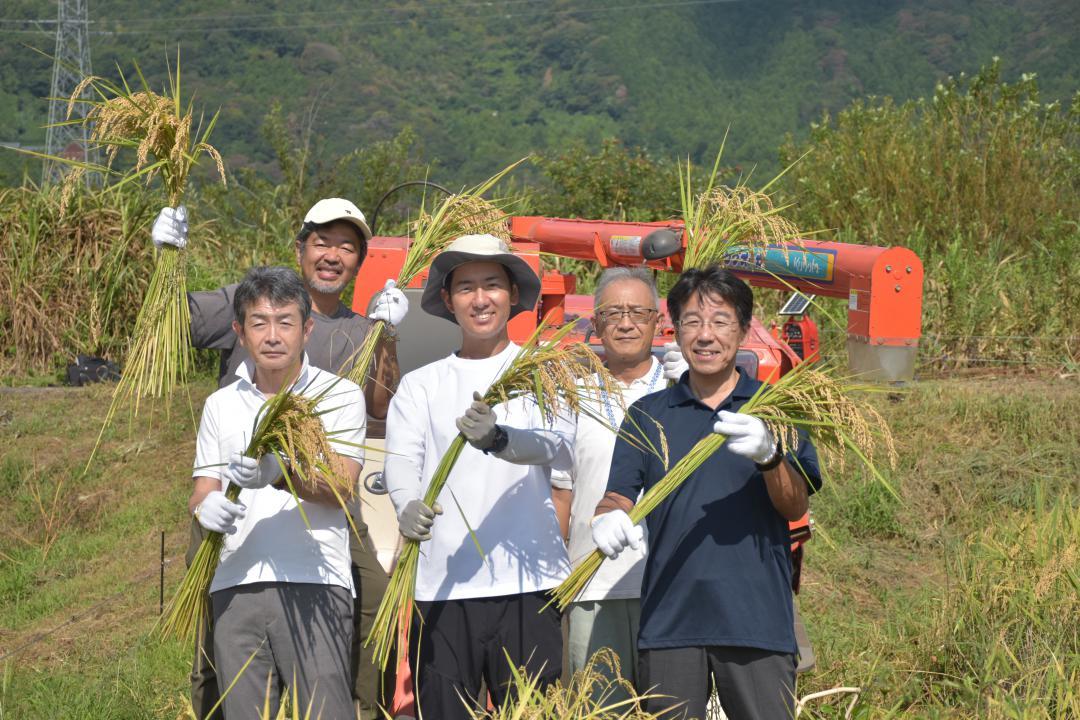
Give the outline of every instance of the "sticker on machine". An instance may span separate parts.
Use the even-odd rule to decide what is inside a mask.
[[[642,255],[640,250],[642,240],[641,236],[612,235],[610,238],[610,249],[613,254],[623,256],[636,257]]]
[[[856,290],[849,290],[849,310],[858,310],[858,294]]]

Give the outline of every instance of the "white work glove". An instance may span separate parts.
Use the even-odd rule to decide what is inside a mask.
[[[592,538],[598,549],[606,556],[611,559],[615,559],[628,546],[636,550],[640,548],[644,538],[644,532],[642,526],[634,525],[627,513],[621,510],[615,510],[595,517],[591,520],[591,532]]]
[[[666,379],[671,380],[678,381],[689,368],[688,364],[684,358],[679,345],[675,342],[669,342],[664,345],[665,353],[662,360],[663,375]]]
[[[154,246],[160,250],[165,244],[181,249],[186,248],[188,233],[188,226],[185,206],[181,205],[176,208],[166,207],[162,209],[152,225],[151,236]]]
[[[719,420],[714,424],[713,432],[727,436],[725,446],[732,452],[747,458],[759,464],[764,464],[773,458],[777,450],[777,444],[763,421],[748,414],[719,411],[718,416]]]
[[[383,290],[377,294],[369,317],[374,320],[379,320],[394,326],[400,324],[407,314],[409,307],[409,303],[405,294],[397,288],[395,279],[388,279]]]
[[[483,402],[482,397],[479,392],[474,391],[473,402],[463,415],[456,420],[456,425],[458,429],[469,443],[478,449],[483,450],[490,448],[495,441],[496,429],[495,415],[490,406]]]
[[[441,515],[443,511],[440,505],[436,503],[430,508],[420,500],[416,499],[409,502],[398,516],[399,531],[406,538],[422,542],[431,539],[431,529],[436,515]]]
[[[195,510],[195,516],[200,525],[207,530],[224,534],[233,534],[237,532],[235,521],[244,518],[246,508],[242,505],[230,502],[221,490],[210,491]]]
[[[277,455],[273,453],[266,453],[261,458],[257,459],[238,453],[234,453],[228,465],[222,473],[222,481],[235,484],[244,489],[256,490],[267,486],[275,482],[282,477],[282,472]]]

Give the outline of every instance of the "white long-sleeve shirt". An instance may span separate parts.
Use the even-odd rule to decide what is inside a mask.
[[[569,439],[573,428],[563,419],[546,422],[534,401],[519,399],[494,407],[497,423],[521,431],[510,435],[532,441],[532,453],[542,446],[545,465],[514,464],[482,452],[466,444],[437,501],[444,508],[433,524],[431,539],[421,544],[415,598],[424,601],[503,596],[549,589],[559,584],[569,572],[569,561],[551,498],[551,469],[568,470],[571,462]],[[473,391],[484,393],[510,363],[520,348],[513,344],[492,358],[474,360],[451,355],[405,375],[391,402],[387,419],[385,479],[394,507],[399,513],[411,500],[421,499],[440,461],[458,432],[455,423],[473,400]],[[470,527],[484,553],[482,558],[470,534]]]

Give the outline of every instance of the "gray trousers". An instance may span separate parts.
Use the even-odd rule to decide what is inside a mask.
[[[644,707],[648,712],[659,714],[679,705],[675,713],[662,715],[673,720],[705,720],[711,677],[728,720],[786,720],[794,716],[795,670],[796,664],[794,655],[746,647],[710,646],[640,650],[640,691],[666,696],[647,700]]]
[[[231,720],[262,717],[261,711],[268,696],[271,713],[276,714],[283,687],[296,688],[301,715],[311,705],[311,716],[331,720],[354,717],[355,713],[351,695],[350,658],[353,622],[353,600],[349,591],[339,586],[295,583],[257,583],[229,588],[212,593],[214,625],[214,647],[219,688],[224,700],[225,715]]]
[[[361,537],[349,532],[353,576],[357,594],[354,604],[354,627],[352,657],[354,680],[353,694],[359,706],[358,720],[380,720],[383,716],[379,706],[388,706],[394,690],[395,669],[388,667],[384,674],[373,664],[374,647],[363,648],[363,642],[371,631],[376,613],[387,588],[388,576],[377,560],[376,551],[367,531],[367,526],[358,518],[353,517]],[[213,629],[211,621],[198,630],[191,676],[191,701],[196,720],[223,720],[224,714],[220,704],[213,650]],[[186,566],[190,565],[206,533],[193,517],[191,524],[190,541],[186,556]]]
[[[571,672],[576,672],[584,668],[594,653],[603,648],[609,648],[617,655],[620,665],[620,675],[636,687],[638,662],[637,639],[640,620],[640,599],[634,598],[578,602],[572,603],[569,610],[568,657]],[[621,688],[612,688],[613,692],[605,696],[603,701],[606,706],[629,698],[629,694]],[[601,662],[595,667],[610,679],[614,679]],[[602,688],[597,687],[594,699],[599,700]]]

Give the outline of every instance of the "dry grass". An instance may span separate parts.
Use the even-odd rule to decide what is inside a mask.
[[[149,205],[130,194],[106,195],[80,191],[71,201],[72,209],[61,215],[59,187],[39,187],[30,184],[0,191],[0,335],[6,340],[0,368],[6,376],[48,372],[73,359],[76,353],[113,357],[125,348],[131,333],[131,324],[141,303],[151,269],[151,250],[146,242],[136,240],[146,232],[151,217]]]
[[[509,695],[501,706],[487,713],[469,709],[472,720],[653,720],[675,716],[675,710],[658,714],[647,712],[642,707],[642,701],[655,696],[647,693],[638,694],[631,683],[621,677],[618,656],[609,649],[601,649],[591,657],[584,668],[574,673],[565,685],[561,681],[544,689],[539,688],[539,674],[530,676],[525,668],[516,667],[508,656],[513,676]]]

